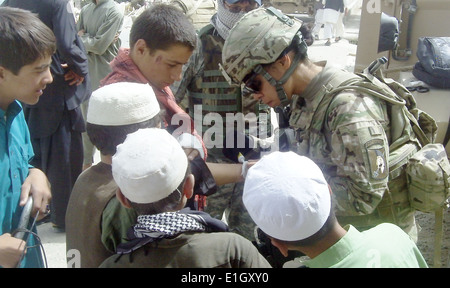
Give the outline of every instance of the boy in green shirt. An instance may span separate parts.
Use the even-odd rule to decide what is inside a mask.
[[[264,157],[249,170],[246,179],[243,198],[244,204],[248,210],[250,215],[258,226],[269,238],[274,246],[286,257],[289,250],[298,251],[311,258],[301,263],[307,267],[326,268],[428,268],[426,262],[412,239],[399,227],[390,223],[383,223],[361,233],[351,225],[343,227],[336,220],[332,203],[332,195],[330,187],[326,181],[320,168],[310,159],[292,152],[275,152]]]

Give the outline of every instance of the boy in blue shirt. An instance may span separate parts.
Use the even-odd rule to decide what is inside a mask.
[[[28,242],[13,237],[14,232],[17,228],[23,208],[29,197],[33,198],[32,217],[39,211],[38,220],[45,216],[51,196],[50,186],[46,176],[42,171],[31,166],[29,162],[34,155],[28,128],[23,114],[21,102],[28,104],[36,104],[47,84],[53,81],[50,71],[51,57],[56,49],[56,42],[53,32],[34,15],[30,12],[14,8],[0,7],[0,172],[0,236],[0,267],[6,267],[37,267],[42,267],[43,262],[39,247],[35,247],[35,238],[28,233],[24,233]],[[24,254],[23,262],[18,263]]]

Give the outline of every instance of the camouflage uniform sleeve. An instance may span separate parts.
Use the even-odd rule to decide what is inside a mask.
[[[329,183],[332,189],[336,206],[336,216],[354,216],[371,214],[378,205],[387,189],[388,177],[388,140],[384,127],[387,123],[385,105],[377,99],[352,93],[342,93],[330,104],[326,130],[329,129],[332,149],[331,154],[331,160],[337,169],[327,175]]]

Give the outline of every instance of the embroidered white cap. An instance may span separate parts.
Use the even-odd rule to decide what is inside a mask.
[[[300,156],[293,152],[275,152],[265,156],[249,169],[244,185],[243,202],[251,217],[263,232],[277,239],[287,241],[296,241],[305,239],[313,235],[320,230],[329,216],[331,207],[331,198],[329,188],[321,170],[313,161],[306,157]]]
[[[123,143],[117,146],[117,151],[112,160],[112,172],[114,179],[126,198],[135,203],[152,203],[160,200],[166,197],[176,190],[181,183],[185,178],[188,165],[187,157],[184,151],[175,138],[164,129],[152,128],[140,129],[133,133],[129,134]]]
[[[104,86],[94,91],[90,98],[86,122],[93,124],[107,126],[119,126],[140,123],[150,119],[157,115],[160,111],[160,107],[153,90],[151,86],[147,84],[123,82],[116,83]]]

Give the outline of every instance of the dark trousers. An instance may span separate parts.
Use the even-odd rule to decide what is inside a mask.
[[[52,198],[50,207],[51,213],[51,222],[60,228],[65,228],[65,216],[68,203],[73,186],[80,173],[82,172],[83,156],[83,146],[80,128],[85,128],[78,123],[83,121],[81,114],[81,109],[77,109],[70,111],[65,110],[63,118],[55,133],[47,137],[41,138],[33,138],[32,142],[35,154],[31,164],[37,168],[40,168],[47,176],[51,184]]]

